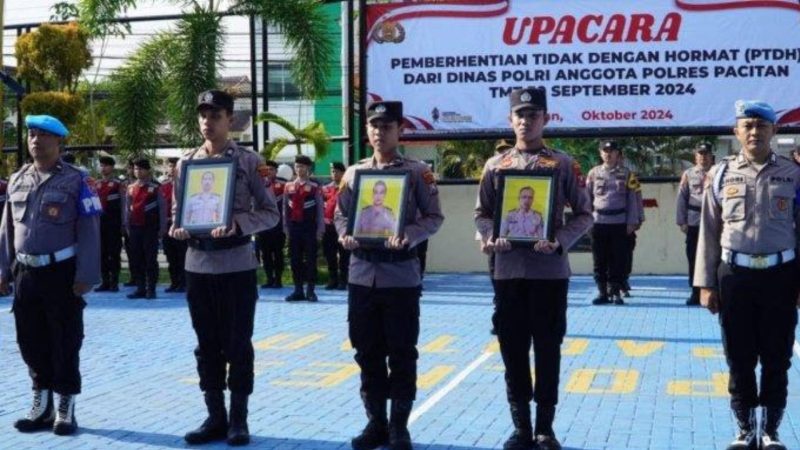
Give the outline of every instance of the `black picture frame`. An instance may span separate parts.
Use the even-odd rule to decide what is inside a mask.
[[[232,223],[235,184],[237,171],[236,159],[230,158],[205,158],[185,160],[181,162],[180,185],[181,198],[176,198],[176,211],[175,226],[187,230],[193,237],[201,237],[210,236],[211,230],[221,226],[231,227]],[[207,174],[211,174],[213,179],[211,187],[202,195],[205,188],[203,184],[208,178]],[[222,180],[216,180],[221,175]]]
[[[498,174],[498,196],[495,209],[493,234],[494,238],[506,238],[515,247],[530,247],[539,240],[553,241],[555,236],[555,198],[557,190],[558,171],[544,169],[533,170],[501,170]],[[519,211],[526,209],[522,202],[526,200],[530,194],[532,204],[527,206],[527,211]]]
[[[356,239],[362,247],[382,247],[389,237],[394,235],[402,236],[406,216],[407,202],[410,189],[410,171],[404,170],[378,170],[369,169],[356,171],[353,186],[353,203],[348,219],[347,234]],[[384,188],[382,197],[376,197],[378,187],[381,182]]]

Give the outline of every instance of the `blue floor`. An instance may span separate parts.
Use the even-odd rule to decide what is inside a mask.
[[[591,306],[595,286],[588,277],[574,277],[570,287],[568,336],[563,346],[560,399],[554,428],[566,449],[724,449],[735,431],[728,408],[726,364],[721,352],[718,322],[705,310],[683,306],[689,291],[684,277],[634,277],[632,297],[626,306]],[[181,436],[204,419],[204,407],[197,383],[193,353],[195,339],[183,296],[163,293],[156,301],[126,300],[123,293],[109,295],[89,294],[85,318],[86,336],[82,352],[83,390],[75,407],[81,433],[65,438],[46,433],[18,434],[11,423],[29,408],[30,383],[15,342],[13,315],[0,313],[0,449],[122,449],[187,448]],[[256,349],[256,385],[250,408],[251,449],[349,449],[349,438],[360,431],[365,421],[358,394],[359,376],[347,338],[345,293],[320,290],[319,304],[282,302],[288,291],[261,290],[253,339]],[[418,394],[410,427],[416,448],[436,450],[499,449],[512,429],[505,398],[503,367],[495,340],[490,336],[491,290],[486,274],[428,275],[422,302]],[[780,435],[789,448],[800,449],[800,363],[795,356],[790,374],[789,404]],[[0,308],[7,313],[12,301],[2,298]],[[226,448],[223,443],[202,448]]]

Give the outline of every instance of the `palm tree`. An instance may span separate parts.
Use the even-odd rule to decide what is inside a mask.
[[[301,155],[301,144],[308,143],[314,146],[316,159],[321,159],[325,157],[330,147],[330,138],[321,122],[315,121],[303,128],[297,128],[289,121],[273,113],[265,112],[258,115],[257,120],[258,123],[266,122],[275,124],[284,129],[292,135],[294,139],[290,140],[285,138],[277,138],[266,144],[263,150],[263,155],[266,159],[273,160],[277,157],[278,153],[286,146],[292,143],[296,144],[297,155]]]
[[[436,145],[439,153],[441,162],[439,166],[441,175],[445,178],[479,178],[485,162],[494,154],[495,141],[446,141]]]

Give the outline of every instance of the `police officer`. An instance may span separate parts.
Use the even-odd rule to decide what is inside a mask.
[[[284,231],[289,237],[289,251],[294,290],[285,300],[289,301],[308,300],[314,302],[318,300],[315,291],[315,286],[317,271],[317,242],[322,236],[324,232],[324,207],[321,188],[318,183],[310,178],[313,163],[309,157],[304,155],[297,155],[294,167],[297,177],[286,184],[283,208],[283,221]],[[303,292],[303,282],[307,283],[307,291]]]
[[[640,203],[637,199],[639,183],[634,173],[621,164],[621,150],[617,142],[613,140],[601,141],[599,152],[603,163],[591,169],[587,175],[586,189],[593,208],[594,225],[592,231],[592,252],[594,263],[594,276],[598,289],[598,296],[593,300],[593,304],[598,305],[613,303],[620,305],[624,304],[620,293],[625,277],[625,266],[630,250],[630,236],[638,226],[640,218]]]
[[[444,219],[433,174],[425,163],[402,156],[397,149],[403,120],[403,105],[396,100],[371,103],[367,109],[367,135],[374,152],[371,158],[364,159],[347,169],[341,185],[335,221],[342,245],[351,252],[348,293],[349,338],[356,352],[355,359],[361,370],[361,395],[369,421],[361,434],[350,441],[354,450],[372,449],[387,444],[391,450],[412,449],[407,423],[416,393],[419,323],[421,285],[420,268],[414,247],[438,230]],[[389,236],[382,247],[363,247],[352,236],[347,234],[349,217],[352,209],[358,207],[353,188],[356,172],[363,169],[402,170],[410,171],[410,191],[405,213],[403,234]],[[387,399],[391,399],[391,417],[387,420]]]
[[[567,294],[570,271],[567,251],[588,229],[592,224],[591,206],[580,177],[580,169],[576,161],[564,153],[546,146],[541,136],[548,120],[545,88],[528,88],[513,90],[510,96],[510,122],[516,137],[515,147],[487,161],[480,181],[475,220],[485,250],[496,253],[494,274],[497,303],[497,334],[506,372],[505,378],[508,401],[515,430],[504,444],[505,450],[526,450],[535,445],[544,450],[561,449],[552,427],[558,396],[560,361],[560,348],[566,329]],[[505,169],[554,171],[558,174],[553,207],[555,236],[553,241],[539,240],[529,248],[512,247],[507,238],[492,236],[495,212],[502,194],[498,189],[499,176]],[[536,380],[534,389],[532,384],[529,354],[533,340]],[[567,223],[563,222],[563,209],[568,202],[574,214]],[[531,423],[530,399],[537,403],[535,429]]]
[[[273,228],[257,232],[256,241],[259,247],[263,266],[266,276],[266,283],[260,288],[282,288],[282,278],[284,266],[284,250],[286,239],[281,219]],[[282,212],[284,192],[286,180],[277,176],[278,165],[275,161],[267,160],[261,169],[266,187],[271,190],[276,200],[278,209]]]
[[[713,163],[713,149],[710,143],[699,143],[694,150],[694,159],[695,165],[684,172],[681,178],[678,195],[676,201],[676,223],[686,236],[685,243],[689,269],[688,276],[689,285],[692,289],[692,293],[686,301],[687,305],[699,305],[699,289],[693,286],[693,279],[701,213],[701,209],[704,187],[706,183],[706,176]]]
[[[125,223],[130,241],[131,257],[130,265],[143,276],[135,278],[137,282],[137,289],[126,296],[130,299],[144,298],[149,299],[156,298],[155,288],[158,280],[159,268],[157,259],[159,238],[166,232],[166,204],[161,193],[160,184],[151,178],[150,173],[151,166],[149,160],[145,158],[141,158],[134,161],[134,173],[136,177],[136,181],[128,186],[126,199],[127,213],[125,217]]]
[[[79,366],[79,353],[83,338],[83,297],[100,279],[99,215],[101,211],[100,202],[89,183],[86,175],[74,167],[59,160],[59,146],[69,132],[57,118],[45,115],[26,117],[29,150],[34,162],[25,165],[10,178],[9,199],[5,206],[0,233],[0,292],[7,294],[12,278],[15,284],[13,309],[20,351],[33,382],[33,406],[25,417],[16,421],[14,425],[20,432],[29,432],[51,428],[57,435],[68,435],[76,432],[75,397],[81,390],[81,376]],[[59,395],[56,402],[53,398],[53,392]]]
[[[796,146],[790,153],[792,160],[799,165],[800,165],[800,146]]]
[[[338,235],[334,223],[334,214],[337,202],[339,187],[346,168],[342,162],[331,162],[331,182],[322,187],[324,202],[324,214],[325,230],[322,242],[323,249],[329,272],[329,281],[326,286],[326,290],[338,289],[345,291],[348,277],[349,252],[338,242]]]
[[[188,444],[198,444],[225,439],[229,445],[246,445],[250,440],[247,422],[249,395],[253,392],[254,371],[254,350],[251,342],[258,289],[256,271],[258,266],[251,235],[277,223],[279,214],[271,191],[265,188],[259,169],[264,160],[254,152],[240,147],[227,137],[233,122],[234,97],[220,90],[209,90],[199,95],[197,108],[199,127],[204,139],[202,146],[183,155],[178,164],[173,203],[173,215],[182,207],[181,166],[195,159],[218,158],[232,158],[236,160],[237,171],[232,202],[232,227],[221,226],[212,230],[209,237],[194,236],[174,222],[169,234],[175,239],[188,240],[189,247],[186,257],[187,300],[198,344],[195,351],[201,389],[204,393],[208,416],[199,428],[186,434],[185,439]],[[226,371],[227,386],[230,390],[230,420],[225,407]]]
[[[172,238],[169,234],[165,234],[162,239],[163,250],[168,264],[168,269],[170,280],[170,286],[165,289],[165,292],[185,292],[185,275],[184,271],[187,246],[186,242]],[[175,178],[176,176],[178,158],[167,158],[167,177],[161,185],[161,194],[164,199],[167,222],[167,229],[171,228],[172,224],[172,202]]]
[[[135,266],[132,262],[135,258],[132,257],[131,240],[126,227],[123,225],[123,245],[129,265],[129,280],[122,285],[126,287],[134,287],[139,285],[139,280],[144,280],[144,275],[141,268]],[[135,158],[130,158],[127,162],[125,175],[119,179],[125,188],[124,192],[126,193],[123,202],[127,200],[127,190],[130,185],[136,182],[136,177],[134,173],[135,169],[134,164]],[[129,205],[125,205],[125,214],[127,214],[128,208]]]
[[[492,325],[490,332],[493,336],[497,334],[497,307],[495,283],[494,277],[495,259],[496,259],[494,251],[490,251],[485,247],[485,243],[481,240],[480,233],[476,232],[477,237],[476,238],[479,242],[479,247],[482,253],[488,254],[488,268],[493,291],[493,311],[491,319]],[[513,148],[514,146],[506,140],[504,139],[496,141],[494,152],[495,155],[500,155]]]
[[[728,157],[709,170],[703,196],[694,283],[700,290],[700,301],[713,315],[719,311],[723,345],[730,374],[728,389],[731,396],[731,406],[739,428],[739,433],[729,449],[755,449],[760,436],[760,448],[772,450],[786,449],[777,436],[787,400],[787,373],[790,366],[800,303],[798,295],[797,234],[800,229],[800,169],[793,161],[775,154],[769,145],[776,131],[776,115],[771,106],[760,101],[736,101],[736,122],[734,133],[742,148],[738,155]],[[756,423],[756,408],[762,406],[760,430]],[[761,380],[758,384],[755,368],[761,362]]]
[[[101,271],[102,283],[93,290],[97,292],[109,291],[114,292],[119,292],[119,275],[121,268],[122,235],[124,208],[123,203],[125,196],[125,187],[118,179],[113,176],[115,161],[113,157],[104,155],[99,158],[101,178],[95,181],[95,188],[101,203],[103,212],[100,218],[101,258]]]

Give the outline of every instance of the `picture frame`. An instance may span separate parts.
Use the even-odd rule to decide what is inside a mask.
[[[349,216],[347,233],[358,241],[360,245],[368,247],[382,247],[389,237],[402,235],[405,220],[407,200],[410,188],[410,172],[406,170],[356,170],[353,188],[353,203]]]
[[[499,170],[497,207],[495,209],[493,234],[495,239],[500,238],[505,238],[515,247],[530,247],[539,240],[553,241],[555,232],[554,228],[555,218],[554,204],[558,179],[558,172],[551,170],[535,169],[537,170]]]
[[[182,161],[180,178],[181,196],[176,199],[177,208],[175,221],[176,227],[183,228],[195,237],[209,236],[211,231],[216,228],[222,226],[230,227],[232,223],[233,201],[236,176],[236,161],[232,158],[206,158],[186,160]]]

